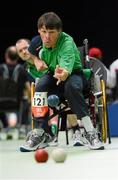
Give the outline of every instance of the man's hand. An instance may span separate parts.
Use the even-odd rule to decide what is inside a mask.
[[[31,59],[33,60],[34,64],[36,67],[37,71],[42,71],[47,69],[48,67],[45,62],[37,57],[38,56],[31,55]]]
[[[57,85],[62,81],[64,81],[68,78],[69,74],[69,72],[64,68],[59,67],[59,65],[57,65],[55,71],[54,76],[58,81],[57,80]]]

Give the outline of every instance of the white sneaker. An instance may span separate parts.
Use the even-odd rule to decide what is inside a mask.
[[[73,146],[84,146],[88,144],[88,142],[84,134],[85,133],[82,133],[78,130],[77,129],[73,135],[74,142]]]
[[[88,145],[90,149],[97,150],[104,150],[104,146],[102,142],[99,140],[98,135],[95,131],[91,131],[93,132],[88,132],[86,136],[86,138],[88,141]]]
[[[27,152],[34,151],[40,148],[43,148],[47,146],[46,138],[47,136],[45,135],[45,131],[41,128],[39,129],[34,129],[29,132],[27,136],[26,141],[23,145],[20,146],[20,151],[23,152]]]

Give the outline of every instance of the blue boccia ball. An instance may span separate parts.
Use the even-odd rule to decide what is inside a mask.
[[[59,102],[59,97],[56,95],[50,95],[48,98],[48,105],[52,107],[54,107],[58,106]]]

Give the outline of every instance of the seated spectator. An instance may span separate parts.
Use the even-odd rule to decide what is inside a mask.
[[[31,81],[35,81],[35,78],[39,78],[43,76],[48,70],[46,64],[44,64],[44,62],[38,59],[40,58],[37,57],[39,50],[40,45],[41,47],[41,43],[40,36],[36,36],[32,39],[31,43],[29,39],[20,39],[16,42],[16,46],[17,52],[20,58],[24,61],[25,61],[26,65],[26,69],[31,78]],[[29,51],[30,50],[32,52],[30,53]],[[30,49],[28,50],[28,47]],[[33,55],[33,59],[32,57]],[[30,48],[29,47],[30,46]]]
[[[20,106],[20,102],[21,102],[24,95],[24,90],[27,90],[29,97],[30,95],[30,85],[28,80],[27,79],[27,74],[25,70],[22,66],[22,65],[18,63],[18,59],[19,59],[15,46],[11,46],[7,48],[5,52],[5,63],[1,64],[0,67],[0,109],[2,113],[5,112],[13,112],[11,111],[15,109],[19,110]],[[28,117],[25,116],[25,117],[21,123],[26,123]],[[9,125],[9,122],[5,123],[6,122],[2,123],[5,124]],[[13,103],[17,102],[16,103],[16,104]]]
[[[111,88],[110,73],[108,68],[104,65],[102,61],[103,59],[103,53],[101,49],[96,47],[93,47],[89,49],[89,54],[90,60],[93,62],[91,63],[92,65],[95,59],[96,63],[95,61],[96,65],[95,64],[94,68],[96,72],[93,73],[96,73],[97,72],[100,77],[101,75],[101,79],[102,77],[106,83],[106,86],[109,88]]]
[[[111,83],[111,87],[113,92],[112,91],[113,99],[114,101],[118,101],[118,59],[116,59],[116,60],[112,62],[109,68],[110,72]]]
[[[96,58],[100,60],[102,60],[103,54],[100,48],[94,47],[93,47],[89,49],[89,56],[92,57]]]

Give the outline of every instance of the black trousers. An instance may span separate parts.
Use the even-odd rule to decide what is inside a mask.
[[[57,79],[54,78],[52,73],[47,73],[49,74],[44,75],[40,80],[36,87],[36,92],[47,92],[48,94],[48,96],[52,94],[55,94],[59,96],[59,97],[63,96],[68,100],[69,106],[74,114],[76,114],[78,119],[80,119],[83,117],[88,115],[88,108],[84,98],[83,91],[87,88],[88,84],[87,80],[86,79],[83,74],[77,75],[79,74],[72,74],[72,75],[68,77],[66,81],[62,82],[58,85],[56,85]],[[44,128],[44,124],[48,123],[48,118],[46,117],[42,118],[39,118],[40,125]]]

